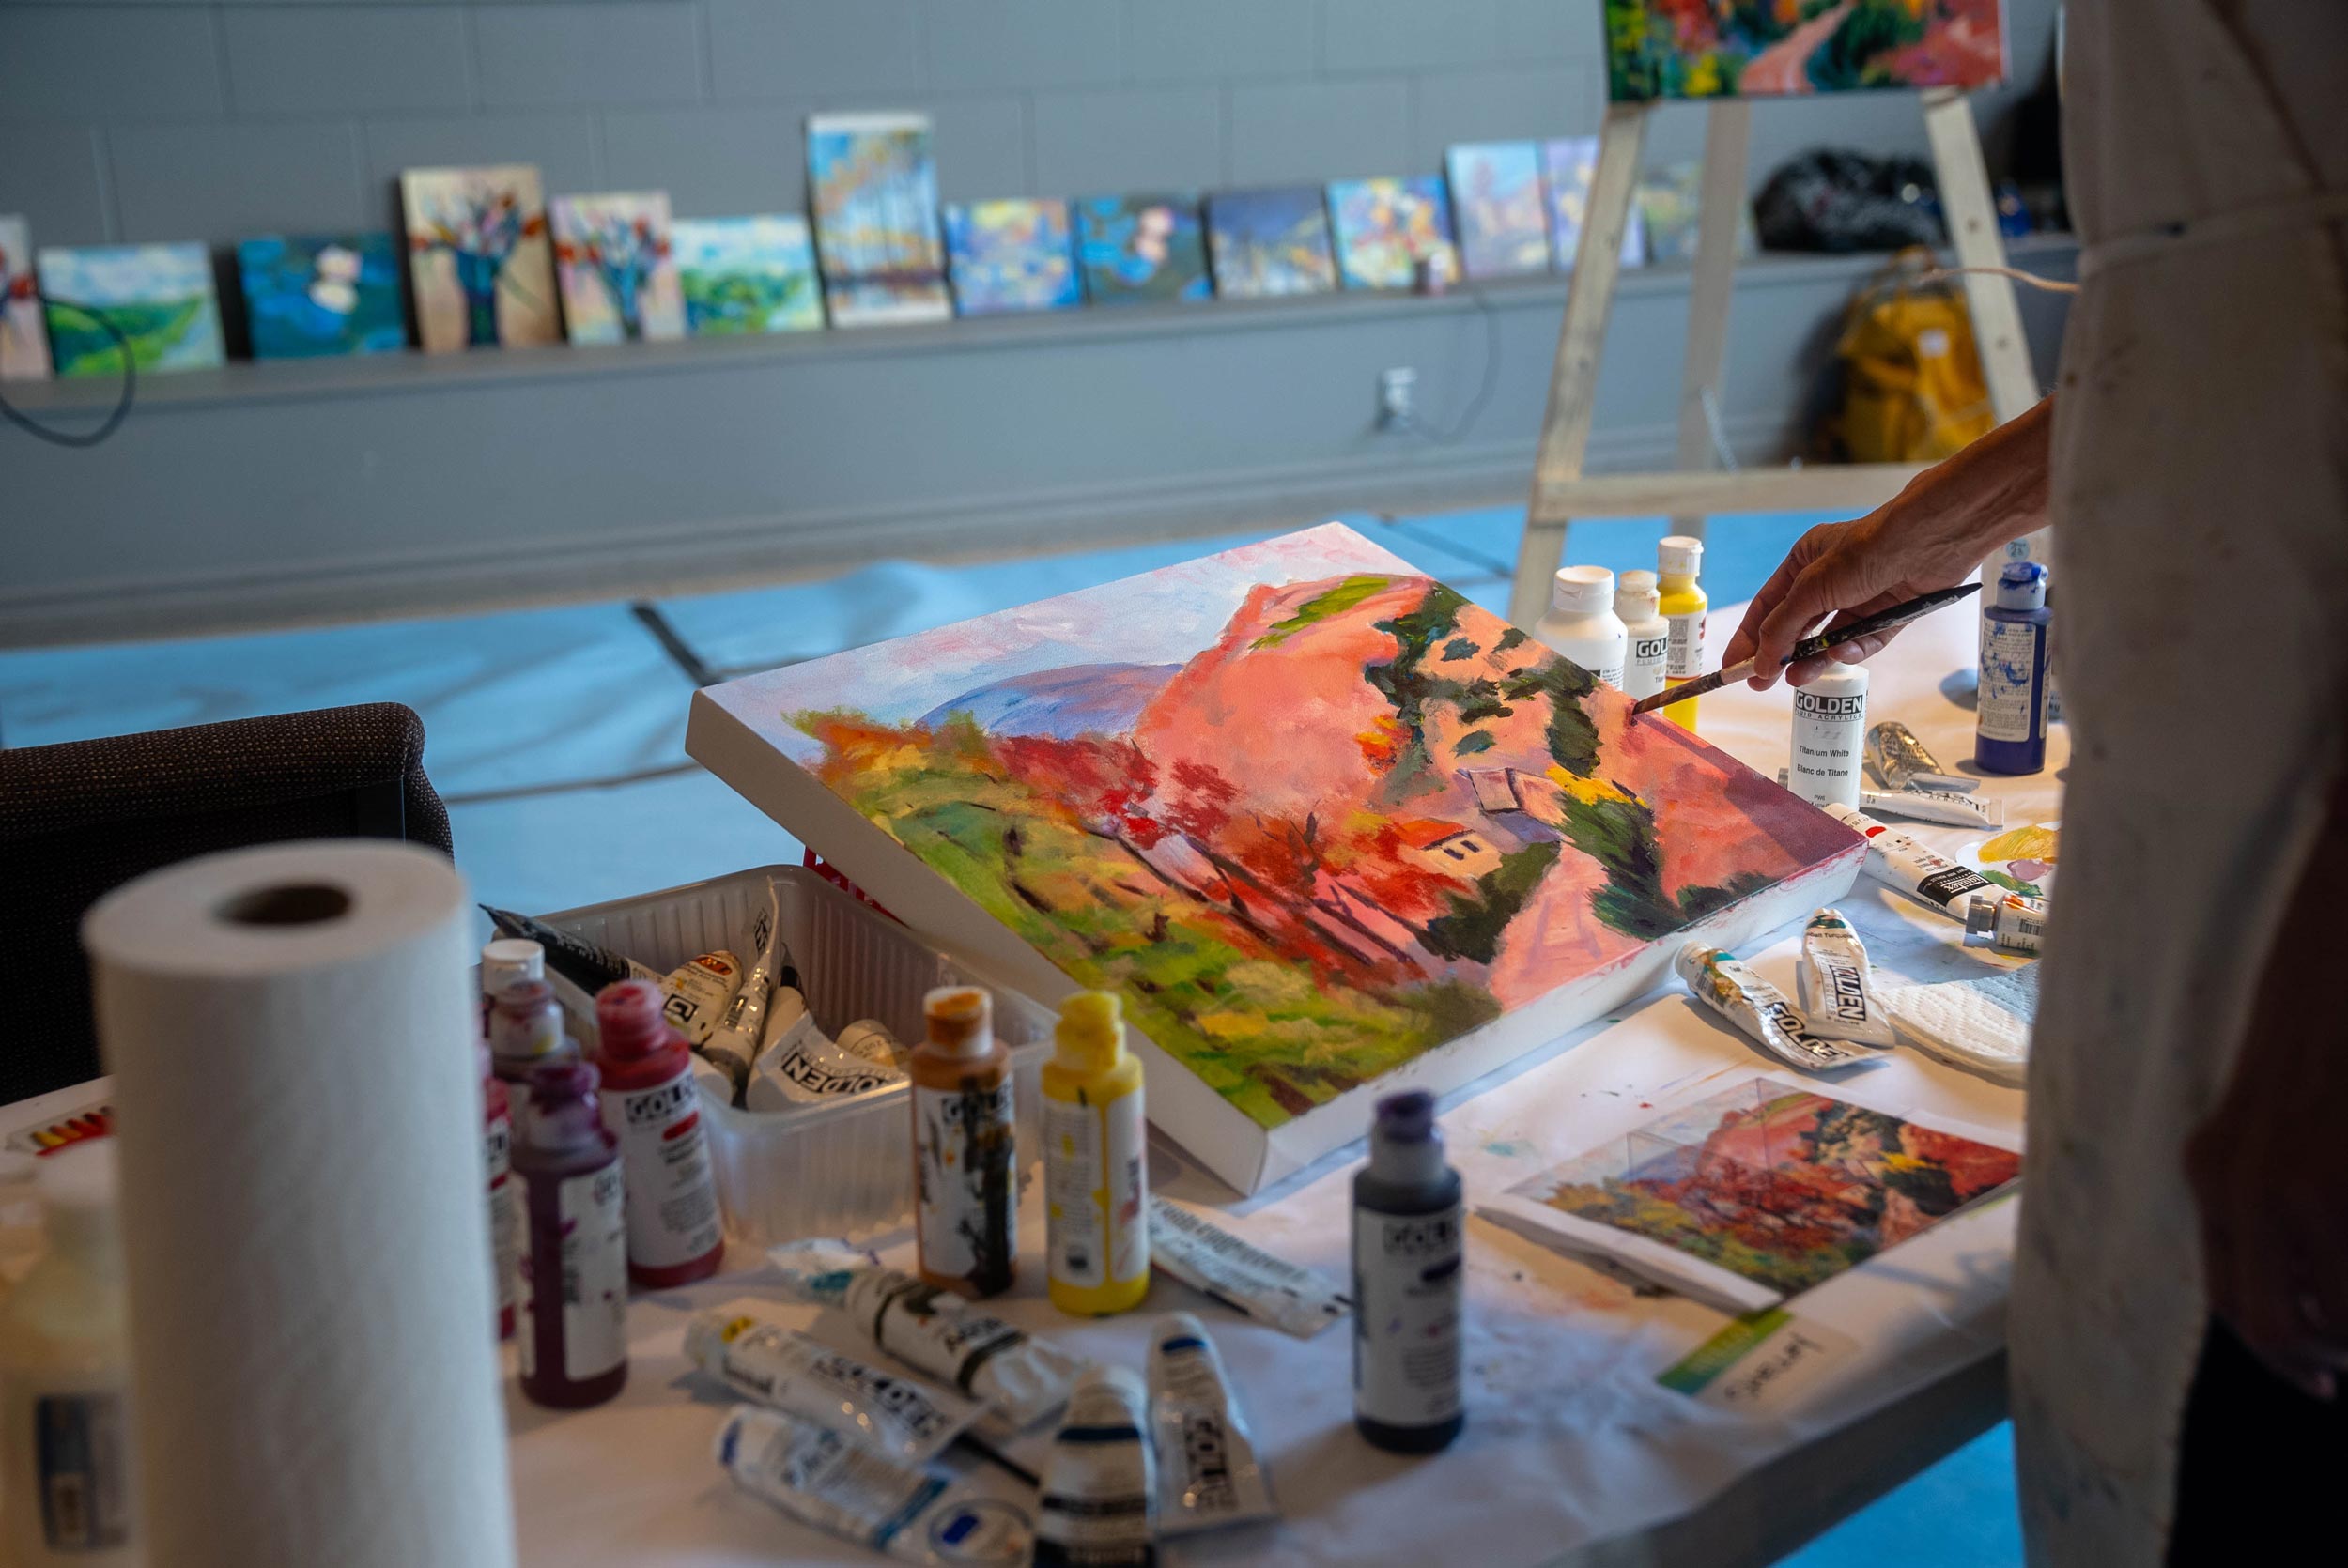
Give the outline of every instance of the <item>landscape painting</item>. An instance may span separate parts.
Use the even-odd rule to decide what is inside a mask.
[[[201,243],[40,249],[36,263],[55,372],[60,377],[114,377],[122,371],[122,339],[139,373],[217,368],[224,361],[224,345],[209,253]]]
[[[254,356],[257,361],[396,352],[407,346],[397,242],[389,232],[330,237],[263,237],[243,240],[238,247],[239,270]]]
[[[27,221],[22,216],[0,214],[0,379],[42,379],[52,374],[47,339],[37,283]]]
[[[1538,149],[1533,142],[1456,145],[1447,151],[1447,169],[1463,275],[1471,281],[1544,273],[1551,269],[1552,259]]]
[[[739,335],[822,329],[825,318],[811,231],[804,216],[786,214],[712,219],[674,219],[671,232],[689,335]]]
[[[950,315],[930,119],[920,115],[872,114],[811,116],[807,125],[810,191],[820,267],[830,318],[835,327],[950,319]]]
[[[944,215],[950,278],[957,314],[965,316],[1071,308],[1082,304],[1084,295],[1075,264],[1072,221],[1068,204],[1063,200],[1016,198],[946,206]]]
[[[413,169],[403,172],[400,180],[419,342],[426,352],[451,352],[475,347],[553,344],[563,336],[539,171],[527,164],[474,168]]]
[[[1552,139],[1541,145],[1542,169],[1549,201],[1550,233],[1554,269],[1568,272],[1575,267],[1582,233],[1587,216],[1599,146],[1598,137]],[[1635,200],[1629,211],[1618,265],[1632,269],[1645,263],[1648,247],[1640,208]]]
[[[1617,102],[1734,96],[1778,96],[1858,89],[1946,85],[1969,89],[1993,85],[2006,75],[2002,0],[1782,0],[1770,5],[1701,5],[1683,0],[1604,0],[1610,99]]]
[[[1118,991],[1135,1026],[1206,1088],[1152,1070],[1152,1117],[1206,1158],[1183,1105],[1218,1098],[1262,1135],[1561,988],[1616,979],[1644,990],[1676,937],[1750,900],[1782,922],[1846,885],[1864,846],[1846,829],[1674,724],[1630,715],[1630,699],[1343,526],[1331,524],[1122,581],[726,684],[697,699],[692,752],[853,876],[896,875],[905,851],[931,873],[874,895],[919,930],[954,920],[919,889],[946,887],[1076,984]]]
[[[1446,185],[1442,175],[1332,182],[1328,189],[1336,252],[1343,285],[1350,289],[1408,289],[1415,286],[1421,263],[1434,263],[1456,279],[1459,267]]]
[[[1661,1247],[1699,1268],[1693,1276],[1648,1267],[1655,1255],[1637,1243],[1610,1255],[1636,1269],[1701,1290],[1701,1269],[1720,1270],[1751,1291],[1723,1288],[1732,1302],[1766,1304],[1822,1284],[2006,1187],[2020,1175],[2020,1154],[1786,1083],[1755,1078],[1655,1117],[1629,1135],[1515,1186],[1494,1212],[1536,1229],[1557,1215],[1564,1240],[1603,1242],[1609,1233]]]
[[[1088,298],[1097,305],[1209,299],[1211,288],[1196,195],[1184,193],[1089,197],[1075,203],[1080,257]]]
[[[1320,186],[1214,193],[1208,198],[1206,217],[1213,286],[1218,297],[1246,299],[1330,292],[1336,287],[1336,266],[1324,195]]]
[[[576,344],[672,340],[686,335],[686,312],[671,234],[670,201],[665,192],[558,195],[549,209],[568,339]]]

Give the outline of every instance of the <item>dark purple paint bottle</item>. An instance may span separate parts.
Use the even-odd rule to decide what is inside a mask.
[[[602,1123],[597,1097],[598,1076],[594,1067],[573,1060],[544,1064],[532,1072],[517,1122],[511,1169],[523,1181],[528,1238],[521,1268],[518,1341],[521,1391],[534,1403],[560,1409],[595,1406],[619,1394],[626,1382],[627,1284],[623,1171],[618,1140]]]

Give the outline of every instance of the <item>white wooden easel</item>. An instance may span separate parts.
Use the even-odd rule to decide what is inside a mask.
[[[1702,537],[1707,513],[1822,509],[1861,515],[1893,496],[1923,465],[1875,464],[1719,471],[1706,403],[1718,398],[1725,353],[1740,208],[1745,201],[1752,100],[1721,100],[1708,110],[1678,426],[1676,472],[1585,477],[1583,470],[1594,412],[1599,369],[1651,103],[1609,105],[1568,291],[1511,596],[1510,620],[1529,626],[1546,607],[1572,518],[1670,514],[1676,531]],[[1933,88],[1920,95],[1945,218],[1961,268],[2002,268],[2006,261],[1975,124],[1967,99],[1956,89]],[[2039,397],[2011,279],[1969,271],[1962,280],[1996,419],[2000,423],[2024,413]]]

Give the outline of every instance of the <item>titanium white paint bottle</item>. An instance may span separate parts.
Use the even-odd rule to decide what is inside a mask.
[[[1614,604],[1616,615],[1625,624],[1628,640],[1621,690],[1632,699],[1642,699],[1662,690],[1669,638],[1669,623],[1661,614],[1657,574],[1644,570],[1630,570],[1619,575]]]
[[[1855,808],[1860,805],[1869,677],[1864,666],[1832,662],[1809,684],[1793,690],[1789,789],[1815,805],[1835,804]]]
[[[1618,690],[1624,681],[1627,640],[1626,627],[1614,611],[1614,576],[1610,569],[1583,564],[1559,568],[1552,583],[1552,608],[1537,621],[1532,632],[1540,642]]]

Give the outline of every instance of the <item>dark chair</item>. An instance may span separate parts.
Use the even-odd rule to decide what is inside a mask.
[[[82,915],[102,894],[148,870],[214,851],[291,839],[353,837],[402,838],[454,853],[447,812],[421,766],[425,733],[419,715],[398,703],[378,702],[0,752],[0,961],[20,984],[0,1030],[0,1104],[86,1081],[100,1073],[87,965],[78,939]]]

